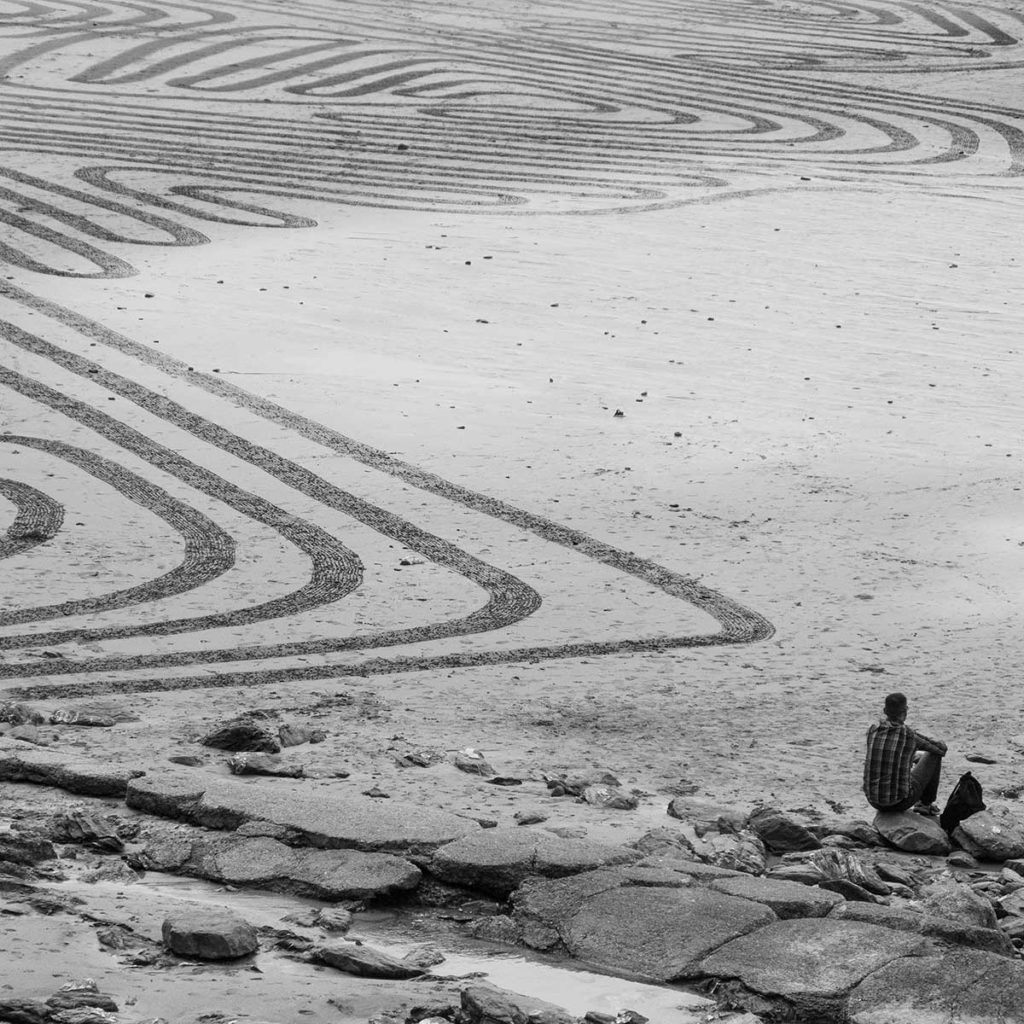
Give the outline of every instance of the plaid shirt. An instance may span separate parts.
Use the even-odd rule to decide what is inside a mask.
[[[867,734],[867,751],[865,759],[863,789],[869,803],[877,809],[888,807],[906,798],[910,791],[914,752],[921,750],[942,754],[942,750],[938,744],[901,723],[883,717],[878,723],[870,727]]]

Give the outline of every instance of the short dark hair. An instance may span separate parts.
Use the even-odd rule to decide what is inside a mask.
[[[894,717],[905,711],[908,703],[905,694],[898,692],[886,695],[884,708],[885,714],[890,717]]]

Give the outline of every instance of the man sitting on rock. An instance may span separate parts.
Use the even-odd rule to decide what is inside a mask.
[[[864,769],[864,792],[870,805],[882,812],[901,812],[911,809],[922,814],[937,815],[939,810],[935,803],[939,784],[941,761],[947,750],[945,743],[927,738],[905,724],[908,708],[907,698],[901,693],[892,693],[885,698],[884,717],[869,729],[867,735],[867,750]]]

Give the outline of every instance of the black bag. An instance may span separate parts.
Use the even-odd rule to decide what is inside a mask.
[[[961,821],[986,808],[981,785],[969,771],[962,775],[952,790],[939,820],[940,825],[947,834],[951,834]]]

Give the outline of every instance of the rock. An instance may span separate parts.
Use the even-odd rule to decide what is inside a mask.
[[[617,788],[621,786],[619,779],[611,772],[601,769],[589,769],[564,775],[544,775],[545,782],[552,795],[559,796],[565,795],[579,797],[588,787],[608,787]]]
[[[469,774],[484,776],[495,776],[496,772],[480,752],[468,748],[455,755],[454,764],[456,768]]]
[[[171,952],[180,956],[206,960],[221,960],[238,958],[255,952],[259,946],[255,929],[242,918],[226,908],[191,908],[179,910],[164,920],[162,927],[162,936],[165,947]]]
[[[509,945],[517,945],[521,940],[521,935],[518,927],[513,919],[507,915],[496,915],[472,922],[467,929],[468,934],[480,940],[501,943]]]
[[[638,808],[639,800],[635,795],[620,788],[608,786],[589,786],[583,790],[579,798],[583,802],[596,806],[609,809],[632,810]]]
[[[867,822],[859,819],[854,819],[835,823],[823,827],[825,835],[836,835],[845,837],[865,846],[882,846],[882,839],[876,828]]]
[[[745,877],[746,873],[698,861],[679,858],[669,855],[654,855],[645,858],[633,865],[635,870],[648,869],[655,869],[675,872],[691,878],[701,883],[708,882],[715,879]]]
[[[81,880],[88,884],[94,884],[98,882],[115,882],[121,884],[132,884],[139,881],[139,876],[131,867],[121,860],[106,863],[86,872],[81,876]]]
[[[284,764],[277,755],[252,752],[240,752],[231,757],[228,762],[228,767],[232,774],[239,775],[254,775],[299,778],[304,777],[304,770],[302,766]]]
[[[417,977],[424,973],[424,969],[413,964],[401,960],[368,946],[340,941],[314,950],[312,956],[313,960],[349,974],[364,977],[388,979],[403,979]]]
[[[1020,876],[1024,877],[1024,859],[1013,858],[1006,861],[1003,865],[1004,869],[1009,870]]]
[[[7,735],[12,739],[33,744],[37,746],[48,746],[54,736],[45,734],[39,727],[33,724],[24,724],[13,727]]]
[[[633,844],[635,848],[646,855],[670,854],[680,856],[686,859],[697,859],[686,832],[676,828],[661,827],[649,831],[642,836]]]
[[[953,839],[966,851],[978,859],[988,861],[1006,861],[1024,857],[1024,831],[1018,823],[1006,814],[997,814],[990,810],[978,812],[963,820],[953,832]]]
[[[45,723],[45,716],[30,704],[19,702],[0,702],[0,722],[7,722],[13,725],[40,725]]]
[[[101,851],[118,853],[123,850],[124,844],[117,832],[116,827],[106,820],[80,812],[72,812],[58,816],[54,821],[51,833],[52,837],[56,842],[82,844]]]
[[[548,816],[545,812],[538,810],[522,810],[515,813],[514,818],[517,826],[525,826],[542,823],[548,820]]]
[[[286,723],[281,725],[278,730],[278,738],[282,747],[296,746],[307,743],[314,744],[323,742],[327,737],[326,730],[303,725],[291,724]]]
[[[41,1001],[37,1000],[12,998],[13,999],[0,998],[0,1021],[7,1022],[11,1024],[48,1024],[51,1020],[51,1008]]]
[[[699,968],[705,977],[723,981],[715,994],[743,1004],[744,994],[752,992],[796,1019],[844,1021],[844,1006],[848,992],[863,979],[894,961],[907,962],[904,958],[922,955],[931,949],[926,939],[873,925],[823,918],[779,921],[729,942],[705,958]]]
[[[577,1018],[558,1006],[533,997],[511,992],[486,983],[474,982],[466,986],[461,992],[461,1010],[465,1024],[577,1024]]]
[[[84,727],[96,727],[109,728],[116,724],[112,717],[93,713],[80,709],[58,709],[51,714],[49,720],[51,724],[60,724]]]
[[[847,1010],[851,1024],[956,1024],[968,1021],[972,1024],[1006,1024],[1024,1019],[1024,964],[980,950],[955,949],[891,963],[861,981],[850,994]]]
[[[276,734],[266,725],[254,719],[242,717],[230,721],[214,729],[199,740],[202,745],[230,751],[249,751],[271,753],[280,753],[281,745]]]
[[[836,906],[844,902],[841,895],[794,882],[744,875],[737,877],[717,880],[710,883],[712,888],[729,895],[746,899],[768,906],[780,919],[824,917]]]
[[[183,755],[173,755],[167,758],[168,762],[187,767],[200,767],[205,763],[204,758],[196,755],[185,754]]]
[[[764,874],[767,869],[767,852],[760,838],[751,832],[714,832],[708,831],[694,845],[694,852],[702,860],[708,863],[756,875]]]
[[[165,851],[164,868],[211,880],[328,900],[386,898],[414,890],[421,879],[421,871],[408,861],[390,854],[333,849],[294,848],[267,837],[243,837],[229,835],[209,838],[200,836],[190,842],[187,857],[171,868],[168,861],[178,856],[181,848],[172,843]],[[155,868],[157,858],[151,845],[144,850],[148,862]]]
[[[402,958],[402,962],[418,967],[424,971],[445,962],[446,957],[434,943],[426,943],[405,954]]]
[[[56,1010],[71,1009],[83,1007],[92,1007],[115,1013],[119,1011],[118,1005],[112,997],[100,991],[95,981],[91,979],[85,979],[81,981],[73,981],[61,986],[59,991],[47,998],[46,1004]]]
[[[918,911],[874,904],[854,902],[842,902],[828,914],[833,919],[857,921],[936,938],[946,942],[987,950],[1004,956],[1012,954],[1012,946],[1007,937],[998,930],[982,928],[960,921],[947,919]]]
[[[948,838],[935,818],[907,811],[902,813],[880,812],[874,817],[874,826],[886,842],[898,849],[908,852],[945,856],[950,852],[951,846]]]
[[[57,859],[57,852],[52,842],[44,836],[34,831],[9,831],[0,832],[0,861],[6,861],[18,864],[32,865]]]
[[[283,781],[266,788],[228,779],[206,778],[169,771],[148,776],[131,787],[126,801],[130,807],[168,817],[180,818],[213,829],[235,830],[249,822],[271,822],[285,829],[289,842],[294,845],[425,854],[460,837],[481,831],[477,822],[442,811],[394,801],[384,804],[365,798],[306,789],[302,784]]]
[[[551,949],[560,945],[575,957],[597,966],[659,982],[678,980],[693,976],[699,961],[712,950],[734,938],[778,920],[769,908],[701,886],[673,888],[634,883],[627,870],[612,868],[556,880],[535,879],[525,883],[513,896],[514,917],[528,946]]]
[[[130,780],[142,775],[143,771],[113,767],[107,762],[57,751],[37,749],[12,749],[0,747],[0,781],[23,782],[58,788],[74,793],[101,797],[110,796],[123,798]]]
[[[440,879],[502,896],[508,895],[525,879],[532,876],[557,877],[588,871],[600,866],[627,863],[640,859],[636,851],[586,840],[563,839],[545,831],[525,831],[515,828],[488,830],[460,839],[437,850],[427,869]]]
[[[720,805],[706,799],[693,796],[677,796],[668,804],[667,812],[670,816],[685,822],[701,837],[708,831],[721,832],[741,832],[745,827],[748,814],[733,807]]]
[[[763,807],[750,814],[746,826],[760,838],[770,852],[778,854],[792,851],[813,850],[821,847],[821,840],[807,829],[779,810],[771,807]]]
[[[327,931],[344,934],[350,929],[352,921],[352,913],[341,907],[324,907],[317,912],[313,923]]]
[[[961,920],[979,927],[993,929],[997,926],[995,914],[989,901],[973,892],[969,886],[958,881],[950,876],[939,876],[922,889],[920,902],[923,909],[937,916],[953,920]]]

